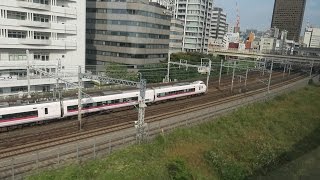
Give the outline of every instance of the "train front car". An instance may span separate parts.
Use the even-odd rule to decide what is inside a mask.
[[[197,93],[202,94],[206,93],[207,91],[207,87],[203,81],[197,81],[193,83],[196,84],[197,84],[198,89],[196,91]]]
[[[26,105],[21,105],[4,107],[0,108],[0,128],[8,127],[11,126],[15,126],[23,124],[28,124],[41,121],[60,118],[61,116],[60,102],[51,102],[49,103],[32,104]]]

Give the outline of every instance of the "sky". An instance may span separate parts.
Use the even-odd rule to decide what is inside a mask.
[[[215,6],[223,8],[227,15],[227,20],[229,24],[234,25],[236,21],[236,2],[238,2],[239,9],[240,15],[240,28],[243,30],[248,29],[252,29],[265,30],[270,29],[273,10],[274,2],[276,0],[215,0]],[[307,0],[304,18],[304,22],[302,28],[302,32],[306,26],[308,20],[312,26],[320,27],[320,0]]]

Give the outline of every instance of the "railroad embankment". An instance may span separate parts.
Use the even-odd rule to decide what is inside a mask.
[[[71,165],[62,169],[43,172],[28,179],[123,179],[239,179],[254,178],[268,173],[317,149],[320,144],[320,87],[311,85],[300,90],[279,96],[274,99],[264,103],[256,103],[239,109],[233,113],[217,119],[211,122],[207,122],[193,127],[178,129],[167,135],[160,135],[153,141],[147,144],[137,145],[118,151],[103,159],[80,164]]]

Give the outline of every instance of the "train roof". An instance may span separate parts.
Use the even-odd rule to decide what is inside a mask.
[[[20,102],[22,101],[10,102],[11,103],[7,102],[1,102],[0,105],[0,109],[2,108],[15,107],[22,106],[33,105],[37,105],[51,103],[55,103],[58,101],[53,101],[47,100],[45,101],[29,102]]]
[[[28,105],[36,105],[40,104],[53,103],[58,101],[55,101],[51,100],[48,98],[41,98],[43,99],[39,99],[36,101],[31,101],[27,102],[20,100],[19,100],[12,102],[0,102],[0,110],[1,108],[12,107]],[[127,90],[123,91],[119,90],[111,91],[104,91],[100,94],[93,94],[92,97],[96,97],[103,96],[120,94],[127,93],[132,93],[139,92],[139,89],[135,89],[131,90]],[[146,90],[160,89],[174,87],[190,85],[195,84],[200,84],[204,82],[202,81],[197,81],[193,82],[188,82],[172,84],[172,85],[163,86],[148,88]],[[63,100],[73,100],[78,99],[75,97],[63,97]]]
[[[195,84],[199,84],[203,81],[197,81],[195,82],[190,82],[178,83],[171,85],[156,87],[152,88],[154,89],[159,89],[173,87],[183,86]]]

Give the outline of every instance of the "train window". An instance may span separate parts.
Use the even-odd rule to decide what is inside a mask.
[[[67,111],[71,111],[76,110],[78,109],[78,105],[73,105],[75,106],[69,106],[67,107]]]
[[[30,112],[25,112],[10,114],[1,115],[0,117],[0,121],[7,120],[9,120],[18,118],[22,118],[35,117],[33,116],[38,117],[38,111],[28,111]]]
[[[85,108],[89,108],[93,106],[93,103],[87,103],[89,104],[84,104],[83,107]]]
[[[185,90],[181,90],[177,92],[180,94],[185,92],[183,91]]]
[[[158,92],[157,97],[162,97],[166,96],[166,93],[159,93]]]
[[[120,102],[120,99],[113,100],[115,101],[115,105],[116,104]]]
[[[97,105],[98,107],[103,105],[103,102],[97,102]]]
[[[48,114],[48,108],[45,108],[45,114]]]
[[[133,101],[137,101],[138,99],[138,97],[132,97],[131,100]]]

